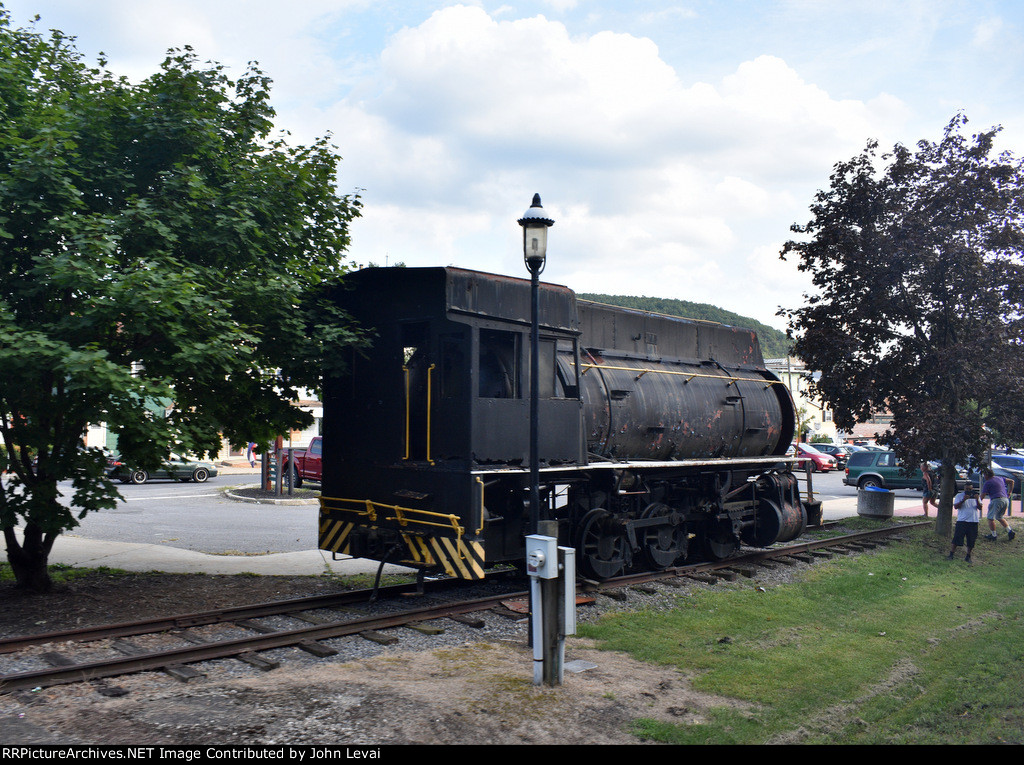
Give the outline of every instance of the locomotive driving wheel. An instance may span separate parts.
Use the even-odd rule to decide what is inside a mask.
[[[651,503],[641,514],[641,519],[663,518],[668,522],[663,525],[645,527],[642,534],[641,546],[645,560],[652,569],[665,569],[686,555],[688,539],[685,527],[675,517],[672,508],[662,503]]]
[[[709,557],[715,560],[722,560],[729,557],[737,551],[740,544],[729,523],[716,523],[707,531],[704,541],[704,548]]]
[[[577,547],[581,568],[588,577],[599,579],[606,579],[616,576],[622,572],[627,564],[628,545],[621,526],[608,511],[601,509],[592,509],[584,518],[581,525]]]

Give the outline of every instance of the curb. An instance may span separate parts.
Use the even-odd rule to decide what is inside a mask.
[[[319,503],[319,498],[314,498],[264,498],[249,497],[233,493],[233,491],[244,487],[240,486],[235,486],[223,489],[224,495],[231,500],[253,504],[293,505],[314,505]]]

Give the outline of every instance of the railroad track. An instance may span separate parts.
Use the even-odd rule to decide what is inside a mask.
[[[214,659],[237,658],[266,670],[278,666],[258,655],[271,649],[296,646],[315,656],[326,657],[337,652],[320,641],[355,635],[384,642],[381,631],[447,618],[473,626],[484,626],[473,614],[493,610],[508,618],[526,619],[523,604],[529,594],[514,583],[486,596],[439,601],[407,609],[396,605],[412,594],[437,599],[453,589],[454,579],[382,588],[278,601],[116,624],[0,639],[0,655],[64,644],[77,646],[108,640],[118,655],[77,662],[52,649],[40,655],[51,667],[0,675],[0,694],[78,682],[92,682],[102,694],[120,695],[118,689],[107,684],[105,679],[138,672],[161,670],[184,681],[202,674],[189,665]],[[588,594],[615,590],[645,583],[683,578],[712,582],[722,578],[734,578],[746,568],[770,561],[814,560],[815,555],[838,549],[853,551],[866,549],[878,539],[920,524],[905,525],[750,552],[721,561],[669,568],[661,572],[629,575],[601,582],[580,580],[578,587],[586,603]],[[195,628],[221,624],[231,625],[255,634],[212,642],[197,637],[189,631]],[[125,638],[158,633],[170,634],[180,645],[152,651],[141,648]],[[268,626],[257,619],[286,616],[299,625],[283,629]],[[375,613],[361,614],[343,609],[372,607]]]
[[[862,551],[873,548],[878,541],[918,526],[930,526],[931,522],[917,522],[853,533],[840,536],[757,550],[749,550],[740,555],[717,561],[668,568],[658,572],[646,572],[626,575],[602,582],[586,582],[586,588],[590,590],[601,590],[681,577],[690,577],[708,581],[707,575],[716,578],[731,578],[722,572],[742,570],[745,566],[772,561],[792,561],[811,562],[816,556],[829,550]]]

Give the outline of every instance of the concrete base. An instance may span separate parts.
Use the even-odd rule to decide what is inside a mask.
[[[894,495],[891,491],[883,490],[858,490],[857,513],[860,516],[876,518],[891,518],[894,514]]]

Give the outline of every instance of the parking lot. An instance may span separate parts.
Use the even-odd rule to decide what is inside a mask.
[[[317,549],[317,504],[257,504],[230,499],[225,494],[225,488],[258,484],[254,474],[221,475],[201,484],[153,480],[141,485],[118,485],[123,499],[115,509],[88,514],[70,534],[91,539],[164,545],[214,554],[265,554],[269,552],[288,552]]]

